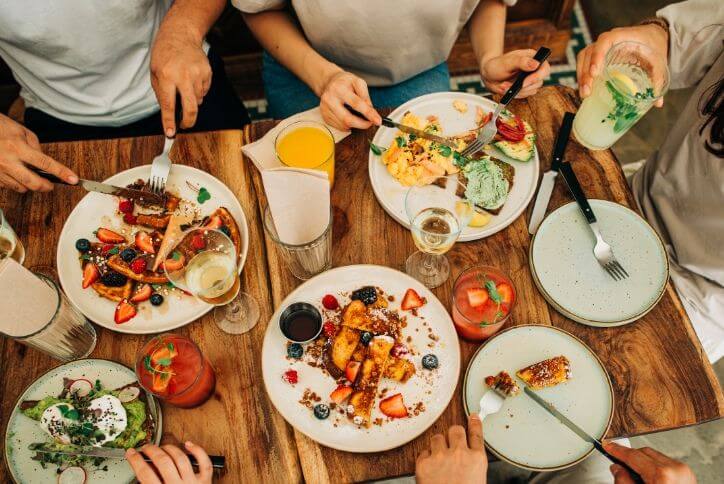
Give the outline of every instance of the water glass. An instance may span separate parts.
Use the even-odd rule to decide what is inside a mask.
[[[10,257],[20,264],[23,264],[25,257],[25,250],[24,246],[17,236],[15,232],[8,222],[2,210],[0,210],[0,260],[6,257]]]

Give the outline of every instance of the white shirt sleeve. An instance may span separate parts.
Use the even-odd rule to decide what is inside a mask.
[[[230,0],[233,6],[242,12],[247,13],[257,13],[268,10],[277,9],[285,5],[286,1],[284,0]]]
[[[507,7],[511,7],[517,4],[517,0],[501,0],[502,4],[503,2]]]

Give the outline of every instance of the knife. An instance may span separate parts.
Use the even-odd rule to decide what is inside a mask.
[[[454,150],[458,150],[459,148],[456,142],[448,138],[437,136],[421,130],[402,124],[396,122],[387,117],[382,117],[382,125],[391,128],[396,128],[403,132],[414,135],[418,137],[430,140],[442,145],[450,147]]]
[[[535,234],[545,215],[559,169],[562,163],[565,151],[570,135],[574,114],[566,111],[554,146],[550,170],[544,173],[541,182],[536,198],[528,229],[530,234]]]
[[[79,179],[77,185],[89,191],[118,196],[124,198],[138,201],[143,205],[154,205],[165,206],[165,196],[161,195],[157,195],[152,192],[121,187],[86,179]],[[39,176],[48,180],[53,183],[74,186],[47,172],[40,170],[31,168],[31,170]]]
[[[46,454],[60,454],[74,456],[88,457],[119,460],[125,460],[125,449],[100,447],[82,446],[75,446],[72,448],[60,450],[45,448],[41,446],[30,450]],[[209,456],[213,468],[217,469],[221,469],[225,467],[225,456]],[[186,454],[190,461],[192,466],[197,467],[198,463],[194,456],[190,454]],[[146,462],[152,462],[150,458],[141,452],[138,452]]]
[[[596,449],[612,462],[624,468],[631,475],[634,482],[640,483],[644,482],[640,475],[623,462],[606,451],[600,441],[589,434],[570,420],[560,412],[550,403],[545,400],[528,387],[526,386],[523,391],[533,400],[550,414],[567,427],[582,439],[587,442],[591,443]]]

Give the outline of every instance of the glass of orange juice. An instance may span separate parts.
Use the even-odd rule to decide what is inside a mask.
[[[335,153],[335,145],[333,136],[329,129],[323,124],[312,121],[298,121],[290,124],[280,131],[275,140],[275,146],[276,154],[281,163],[289,167],[315,169],[327,172],[331,186],[334,181]]]

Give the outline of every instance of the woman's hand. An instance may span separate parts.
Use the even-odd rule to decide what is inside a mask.
[[[74,184],[78,182],[78,177],[68,168],[47,155],[43,154],[37,136],[25,127],[0,113],[0,187],[8,188],[24,194],[27,190],[46,192],[53,189],[53,184],[32,172],[26,165],[31,165],[41,170],[54,175],[69,183]]]
[[[448,439],[442,434],[436,434],[431,439],[431,449],[423,451],[418,457],[416,463],[416,479],[418,484],[427,484],[448,483],[463,484],[476,483],[483,484],[487,482],[486,476],[488,464],[483,442],[482,422],[477,414],[471,414],[468,419],[468,434],[462,426],[452,426],[448,431]]]
[[[646,484],[696,484],[696,478],[692,470],[685,464],[670,458],[655,450],[647,447],[638,449],[634,449],[618,445],[614,443],[608,443],[603,445],[610,454],[624,462],[640,475]],[[615,484],[635,484],[629,472],[619,465],[613,464],[610,469],[615,479]]]
[[[373,107],[369,94],[366,82],[357,76],[340,69],[329,76],[322,89],[320,97],[320,107],[321,113],[326,123],[340,130],[347,131],[352,128],[366,129],[372,126],[381,124],[381,117]],[[352,114],[345,106],[346,104],[364,116],[364,118]]]
[[[191,463],[186,454],[177,447],[172,445],[164,445],[160,447],[153,445],[144,446],[141,451],[152,460],[152,465],[144,461],[143,457],[135,449],[127,449],[126,457],[134,472],[140,484],[211,484],[213,473],[212,464],[206,452],[201,447],[190,442],[186,442],[185,447],[196,459],[198,463],[198,473],[194,473]]]
[[[510,88],[517,74],[522,71],[530,72],[538,70],[526,77],[521,90],[515,98],[524,98],[535,94],[542,85],[544,80],[550,74],[550,64],[546,61],[538,68],[540,63],[534,59],[536,51],[532,49],[523,49],[509,52],[494,58],[482,60],[480,68],[482,81],[488,90],[495,94],[502,95]]]

